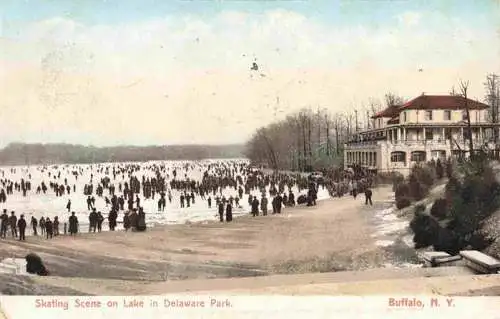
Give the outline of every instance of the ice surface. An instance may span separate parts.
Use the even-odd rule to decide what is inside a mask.
[[[61,165],[48,166],[46,171],[42,173],[41,166],[17,166],[0,168],[0,179],[7,179],[20,183],[21,178],[31,181],[31,190],[25,198],[19,191],[7,196],[7,202],[0,204],[0,210],[7,209],[8,212],[15,211],[18,218],[22,213],[29,224],[32,215],[38,219],[43,216],[53,218],[58,215],[60,223],[60,232],[63,233],[63,224],[68,221],[69,214],[66,208],[66,204],[70,198],[72,204],[71,211],[75,211],[80,225],[80,231],[88,231],[88,214],[86,197],[83,193],[84,185],[90,183],[91,174],[93,174],[94,196],[96,200],[95,205],[97,211],[101,211],[104,217],[103,230],[107,230],[107,216],[111,207],[106,207],[104,196],[110,198],[108,190],[104,190],[103,197],[98,197],[95,193],[97,182],[106,176],[110,178],[112,183],[115,187],[115,193],[119,197],[118,183],[129,182],[129,176],[118,175],[113,180],[112,165],[122,165],[127,163],[105,163],[103,164]],[[172,191],[172,204],[167,199],[164,213],[157,211],[157,202],[160,197],[157,193],[154,199],[143,199],[141,186],[140,203],[146,214],[146,221],[148,225],[159,224],[183,224],[189,222],[198,222],[218,219],[214,196],[210,194],[212,198],[212,206],[210,210],[206,201],[195,195],[195,203],[188,208],[180,208],[180,192],[174,189]],[[173,179],[172,174],[174,167],[177,171],[177,180],[188,178],[196,181],[200,181],[208,165],[218,162],[235,163],[243,163],[247,160],[206,160],[202,161],[176,161],[133,163],[140,166],[140,170],[133,174],[142,182],[142,176],[154,177],[153,171],[147,168],[154,164],[165,165],[168,169],[165,173],[170,175],[166,183]],[[50,181],[63,184],[66,177],[72,193],[57,197],[50,187],[46,194],[36,194],[36,189],[43,180],[48,187]],[[248,197],[245,193],[239,203],[243,208],[233,208],[233,217],[244,215],[251,211],[247,201]],[[221,193],[227,198],[237,196],[237,190],[225,188]],[[323,200],[329,198],[328,190],[320,187],[318,194],[318,200]],[[77,178],[71,174],[72,170],[84,169],[84,173]],[[98,167],[110,167],[109,175],[98,172]],[[307,189],[299,193],[297,187],[292,187],[296,199],[301,194],[307,194]],[[121,229],[121,224],[124,212],[120,211],[118,215],[118,225],[116,229]],[[260,190],[253,190],[250,194],[260,196]],[[184,169],[185,164],[192,165],[193,169],[188,170]],[[61,176],[57,179],[57,173],[61,170]],[[73,185],[76,185],[76,192],[73,194]],[[28,227],[28,235],[31,235],[31,227]],[[269,199],[269,186],[266,190]],[[50,171],[52,173],[51,177],[47,176]],[[10,171],[15,168],[15,172]]]

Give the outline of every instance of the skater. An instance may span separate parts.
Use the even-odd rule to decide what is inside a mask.
[[[25,241],[25,232],[27,224],[23,214],[22,215],[21,213],[20,218],[17,223],[17,226],[19,230],[19,240],[21,241]]]
[[[69,218],[69,232],[71,236],[75,236],[77,234],[78,230],[78,220],[76,216],[75,217],[75,212],[72,212],[70,217]]]
[[[220,222],[224,222],[224,205],[221,201],[218,206],[218,210],[220,221]]]
[[[372,200],[372,193],[371,189],[367,188],[365,191],[365,205],[368,205],[368,203],[371,205],[373,205]]]
[[[38,225],[38,221],[37,220],[33,215],[30,222],[30,224],[32,227],[33,231],[33,235],[36,236],[38,235],[37,229]]]
[[[226,222],[231,222],[232,220],[232,207],[231,203],[228,203],[226,207]]]

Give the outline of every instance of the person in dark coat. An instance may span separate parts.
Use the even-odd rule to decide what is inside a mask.
[[[283,201],[283,200],[280,194],[279,194],[275,197],[276,201],[276,212],[277,214],[281,214],[282,207]]]
[[[100,232],[102,231],[102,224],[104,220],[104,217],[103,217],[101,212],[99,211],[97,214],[97,231]]]
[[[43,217],[41,217],[39,221],[39,226],[41,231],[41,235],[44,236],[45,234],[46,227],[45,226],[45,218]]]
[[[59,221],[57,215],[55,218],[54,216],[53,227],[53,232],[54,236],[59,236]]]
[[[45,225],[46,237],[48,239],[53,237],[53,224],[49,217],[47,217],[45,221]]]
[[[226,207],[226,220],[227,222],[231,222],[232,220],[232,207],[231,203],[228,203]]]
[[[11,215],[9,218],[9,222],[11,229],[11,233],[12,237],[18,238],[17,225],[17,215],[16,217],[14,210],[13,212],[12,210]]]
[[[145,231],[147,227],[146,224],[146,218],[145,213],[141,207],[139,210],[139,211],[137,219],[137,225],[136,230],[139,231]]]
[[[33,231],[33,235],[36,236],[38,235],[37,229],[38,225],[38,223],[37,219],[33,216],[32,216],[30,224],[31,224]]]
[[[218,206],[218,210],[220,221],[220,222],[224,222],[224,205],[221,201]]]
[[[254,197],[252,202],[251,203],[251,208],[252,216],[254,217],[259,216],[259,202],[257,198],[255,197]]]
[[[123,221],[123,225],[126,232],[127,231],[130,229],[131,225],[130,216],[129,217],[129,213],[128,211],[124,213]]]
[[[0,227],[0,238],[6,238],[6,236],[8,225],[8,217],[6,209],[5,210],[4,208],[3,213],[0,217],[1,224]]]
[[[114,231],[117,223],[117,212],[115,210],[111,210],[108,216],[108,220],[109,228],[110,231]]]
[[[371,189],[367,188],[365,191],[365,205],[368,205],[368,203],[371,205],[373,205],[372,200],[372,193]]]
[[[24,215],[21,215],[20,218],[17,223],[17,226],[19,230],[19,240],[21,241],[25,241],[25,232],[27,224],[25,218],[24,220]]]
[[[75,212],[72,212],[71,216],[69,218],[69,231],[70,235],[74,236],[77,234],[78,230],[78,220],[76,216],[75,217]]]

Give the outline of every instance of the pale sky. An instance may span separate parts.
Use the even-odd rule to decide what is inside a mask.
[[[279,119],[303,107],[328,108],[332,113],[365,108],[371,98],[381,98],[388,90],[410,99],[422,93],[445,94],[462,78],[471,82],[470,95],[478,99],[484,96],[483,82],[487,73],[500,71],[500,3],[494,0],[372,1],[305,1],[113,0],[0,0],[0,51],[0,147],[12,142],[60,142],[102,146],[125,144],[141,145],[191,143],[223,144],[245,142],[257,127]],[[258,72],[249,70],[255,58],[260,68]]]

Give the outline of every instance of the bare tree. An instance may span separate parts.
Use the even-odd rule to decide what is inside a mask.
[[[469,140],[469,146],[470,158],[472,159],[474,155],[473,141],[471,123],[470,117],[470,113],[468,101],[468,95],[469,81],[466,81],[460,80],[459,87],[460,85],[460,93],[464,100],[464,107],[466,112],[467,122],[467,137]]]
[[[331,118],[327,111],[325,109],[324,114],[325,127],[326,139],[326,154],[329,158],[330,154],[330,146],[331,148],[330,141],[330,136],[331,122]]]
[[[486,91],[486,100],[490,106],[490,118],[491,122],[495,124],[499,122],[500,92],[500,84],[498,79],[498,75],[494,74],[488,74],[486,80],[484,84]],[[495,146],[496,147],[498,139],[498,130],[493,129],[493,135]]]
[[[397,107],[403,104],[404,103],[404,99],[396,94],[391,92],[385,94],[385,102],[387,107]]]

